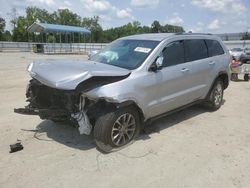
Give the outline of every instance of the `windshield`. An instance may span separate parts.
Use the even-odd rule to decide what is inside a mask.
[[[92,60],[98,62],[112,65],[124,68],[131,70],[136,68],[140,66],[153,50],[159,43],[159,41],[143,40],[129,40],[123,39],[125,40],[117,40],[113,42],[109,45],[107,46],[98,53],[91,57],[90,60]]]

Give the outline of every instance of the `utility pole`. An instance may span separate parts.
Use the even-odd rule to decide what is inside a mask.
[[[16,27],[16,21],[18,14],[17,16],[17,11],[15,7],[14,7],[10,10],[12,11],[6,14],[9,15],[11,18],[13,26],[13,29],[17,28]]]
[[[246,44],[246,40],[248,40],[248,33],[250,33],[250,27],[247,27],[245,35],[245,37],[243,36],[244,37],[243,48],[245,48]]]

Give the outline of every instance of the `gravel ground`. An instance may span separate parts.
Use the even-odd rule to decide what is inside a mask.
[[[120,151],[105,155],[96,150],[92,136],[80,136],[76,128],[66,125],[55,124],[50,121],[41,121],[37,116],[24,116],[13,113],[13,107],[23,107],[25,103],[25,90],[29,77],[25,70],[29,62],[35,59],[57,59],[62,58],[73,59],[83,59],[87,57],[74,55],[38,55],[30,53],[0,53],[0,111],[0,187],[37,187],[108,187],[170,187],[233,188],[248,188],[250,184],[250,82],[231,82],[229,88],[225,91],[224,104],[221,109],[216,112],[209,112],[199,106],[195,106],[158,120],[142,134],[136,142]],[[24,147],[22,151],[10,154],[9,145],[15,143],[17,139],[21,140]]]

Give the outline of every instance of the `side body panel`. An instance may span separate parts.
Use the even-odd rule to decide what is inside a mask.
[[[205,98],[214,81],[220,72],[224,72],[229,74],[229,64],[230,57],[228,51],[218,38],[213,36],[174,36],[161,42],[151,54],[139,68],[131,72],[131,75],[126,79],[94,89],[84,94],[90,98],[104,98],[109,101],[119,103],[132,100],[137,104],[144,114],[145,120],[182,106],[197,100]],[[165,68],[155,73],[147,71],[151,65],[166,45],[171,42],[177,40],[183,40],[185,39],[210,39],[217,40],[221,43],[223,48],[224,48],[225,54],[196,61],[184,63],[179,65]],[[184,69],[188,69],[188,71],[181,71]]]

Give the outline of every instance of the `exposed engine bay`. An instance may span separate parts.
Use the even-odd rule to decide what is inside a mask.
[[[26,94],[28,105],[24,108],[18,108],[13,110],[17,113],[28,115],[39,115],[41,119],[48,119],[56,122],[69,121],[79,126],[78,127],[80,134],[85,134],[89,135],[91,132],[96,119],[104,111],[111,110],[117,107],[115,104],[109,103],[103,99],[93,100],[88,99],[82,91],[78,90],[61,90],[49,87],[43,84],[36,79],[32,79],[27,87]],[[105,79],[103,83],[108,83]]]

